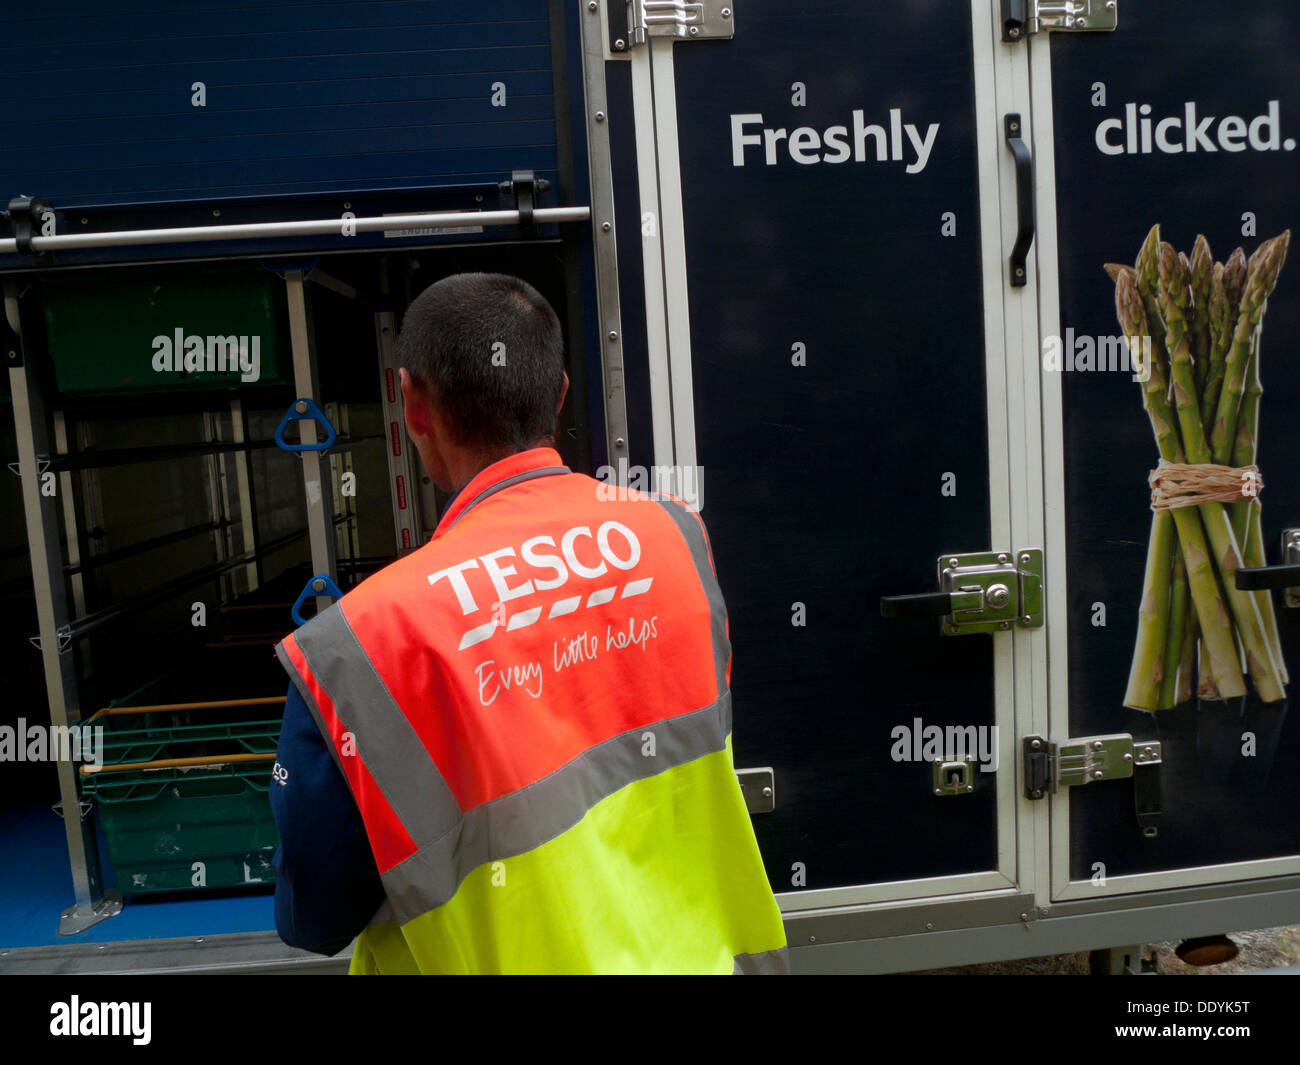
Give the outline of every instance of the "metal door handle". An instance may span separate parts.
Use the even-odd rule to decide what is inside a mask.
[[[880,601],[881,617],[891,619],[904,619],[947,616],[952,613],[952,595],[948,591],[905,595],[883,596]]]
[[[1004,117],[1005,140],[1014,157],[1016,177],[1017,213],[1017,235],[1010,257],[1010,279],[1012,287],[1021,287],[1027,283],[1027,271],[1026,258],[1034,237],[1035,219],[1032,162],[1030,151],[1023,138],[1023,126],[1020,113],[1009,113]]]
[[[1237,590],[1273,590],[1300,587],[1300,564],[1290,564],[1264,567],[1239,568],[1234,572]]]

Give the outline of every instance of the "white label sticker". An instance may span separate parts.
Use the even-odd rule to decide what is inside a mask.
[[[437,236],[457,234],[483,233],[483,226],[456,227],[436,226],[402,228],[382,231],[384,238],[399,238]],[[386,212],[383,217],[414,214],[423,216],[448,213],[446,212]],[[454,212],[474,215],[477,211]]]

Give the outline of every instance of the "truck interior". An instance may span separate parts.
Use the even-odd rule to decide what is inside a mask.
[[[25,359],[32,361],[54,433],[42,480],[60,502],[61,526],[48,531],[66,589],[73,674],[67,695],[91,730],[103,726],[97,765],[84,766],[82,817],[93,819],[106,898],[122,912],[90,929],[64,920],[62,930],[119,939],[268,929],[276,832],[266,799],[287,684],[272,649],[299,621],[430,536],[446,499],[420,467],[402,421],[394,342],[406,307],[426,286],[454,272],[503,272],[527,279],[553,304],[564,326],[572,398],[562,413],[556,447],[570,466],[584,462],[584,341],[567,292],[570,251],[559,238],[326,254],[308,262],[267,259],[136,264],[36,273],[11,281]],[[69,893],[69,832],[62,814],[56,766],[51,761],[18,761],[0,797],[0,851],[25,857],[5,867],[5,891],[23,903],[0,910],[0,938],[6,945],[53,943]],[[4,481],[0,580],[9,609],[0,613],[9,659],[1,721],[23,743],[23,722],[48,721],[37,625],[38,598],[55,594],[33,582],[18,476]],[[170,368],[158,350],[216,338],[217,348],[259,338],[256,381],[219,368]],[[335,586],[321,596],[302,466],[319,461]],[[18,452],[14,417],[0,418],[0,447],[12,469]],[[323,452],[300,452],[303,417],[310,417]]]

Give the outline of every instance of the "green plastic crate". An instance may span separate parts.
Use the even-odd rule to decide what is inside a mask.
[[[131,275],[52,276],[40,280],[41,302],[57,387],[63,394],[107,394],[247,389],[286,384],[289,367],[284,285],[277,276],[259,268],[226,268],[147,276]],[[248,371],[230,365],[242,352]],[[179,366],[173,365],[177,347],[181,358]]]
[[[127,894],[194,890],[270,884],[275,881],[271,860],[279,841],[268,798],[273,758],[201,766],[101,770],[83,776],[84,792],[94,800],[119,892]],[[137,715],[95,716],[93,724],[106,726],[102,746],[104,767],[136,765],[172,758],[201,758],[217,762],[232,755],[274,755],[281,719],[192,722],[208,715],[208,711],[170,710]]]

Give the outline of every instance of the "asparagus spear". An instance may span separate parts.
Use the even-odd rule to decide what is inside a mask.
[[[1162,662],[1164,667],[1160,691],[1160,709],[1169,709],[1179,704],[1179,690],[1182,674],[1186,635],[1190,628],[1189,613],[1190,592],[1185,565],[1180,551],[1175,547],[1173,554],[1173,566],[1170,580],[1169,619]]]
[[[1207,238],[1197,234],[1189,264],[1191,296],[1191,312],[1188,325],[1198,393],[1203,391],[1208,374],[1210,354],[1209,309],[1212,276],[1214,264]]]
[[[1260,402],[1263,392],[1260,376],[1260,342],[1257,328],[1248,359],[1245,394],[1242,401],[1232,455],[1232,465],[1239,467],[1255,465],[1257,458]],[[1231,506],[1234,530],[1242,547],[1245,563],[1253,567],[1262,566],[1266,563],[1262,534],[1262,508],[1258,499],[1251,498]],[[1266,590],[1254,593],[1264,624],[1266,636],[1272,648],[1283,683],[1289,683],[1289,675],[1285,664],[1272,597]],[[1278,238],[1283,259],[1289,244],[1289,230]]]
[[[1160,512],[1172,516],[1187,573],[1191,596],[1201,623],[1203,656],[1225,699],[1245,694],[1246,689],[1228,614],[1216,580],[1200,516],[1190,507]],[[1168,396],[1163,347],[1154,342],[1158,327],[1163,340],[1163,329],[1148,317],[1140,285],[1143,257],[1139,255],[1139,267],[1132,273],[1120,273],[1116,283],[1116,304],[1120,323],[1126,336],[1152,336],[1152,367],[1142,387],[1143,405],[1149,416],[1159,453],[1166,461],[1181,463],[1184,458]],[[1140,623],[1138,652],[1133,669],[1155,671],[1150,648],[1157,647],[1161,655],[1166,640]],[[1167,562],[1157,557],[1157,566],[1147,568],[1157,576],[1172,567],[1171,549],[1158,542],[1150,550],[1165,551]],[[1143,593],[1160,602],[1149,580]],[[1126,697],[1125,704],[1146,710],[1151,708]],[[1158,227],[1146,242],[1158,247]],[[1153,540],[1159,529],[1159,521],[1153,524]]]
[[[1163,701],[1163,684],[1166,673],[1176,674],[1174,667],[1167,668],[1166,645],[1171,570],[1170,565],[1171,557],[1177,554],[1177,537],[1174,522],[1169,511],[1155,511],[1153,515],[1138,621],[1138,631],[1123,705],[1131,708],[1152,711],[1167,708]]]
[[[1234,249],[1230,256],[1225,262],[1224,284],[1227,295],[1234,310],[1240,303],[1248,272],[1246,256],[1243,248],[1239,247]]]
[[[1240,547],[1223,503],[1201,503],[1198,508],[1223,582],[1225,595],[1246,652],[1247,665],[1259,695],[1264,702],[1274,702],[1284,698],[1280,673],[1274,653],[1266,638],[1263,620],[1253,594],[1237,589],[1233,574],[1243,564]],[[1212,450],[1204,431],[1192,368],[1185,316],[1190,299],[1189,278],[1173,248],[1162,247],[1159,260],[1160,289],[1157,297],[1165,320],[1174,396],[1187,459],[1192,464],[1210,463]],[[1261,282],[1270,269],[1272,280],[1276,282],[1276,254],[1262,256],[1252,277],[1259,279],[1253,287],[1249,279],[1234,340],[1234,353],[1242,333],[1242,323],[1250,316],[1257,324],[1259,312],[1246,302],[1253,292],[1262,295]],[[1230,356],[1223,396],[1232,391],[1234,369]],[[1214,676],[1222,689],[1222,677],[1216,665]],[[1235,434],[1235,409],[1231,425]],[[1220,430],[1221,420],[1216,421],[1215,430]],[[1209,630],[1202,616],[1203,631]],[[1221,398],[1220,415],[1225,402]]]
[[[1231,339],[1236,317],[1236,305],[1229,302],[1224,281],[1225,266],[1216,262],[1211,275],[1208,309],[1208,326],[1210,341],[1207,375],[1202,390],[1202,421],[1207,433],[1211,433],[1224,374],[1225,355]]]
[[[1191,610],[1185,631],[1183,645],[1179,660],[1173,705],[1177,706],[1198,694],[1196,679],[1197,650],[1199,642],[1199,623],[1195,611]]]
[[[1262,507],[1258,500],[1252,500],[1247,506],[1247,531],[1242,539],[1243,559],[1245,564],[1253,568],[1267,565],[1262,532]],[[1289,684],[1289,672],[1286,666],[1272,598],[1267,590],[1252,592],[1257,601],[1264,624],[1265,633],[1277,664],[1282,684]]]
[[[1224,380],[1211,433],[1212,462],[1227,464],[1231,458],[1248,360],[1255,334],[1285,257],[1289,236],[1288,232],[1263,243],[1252,256],[1241,298],[1231,344],[1227,354]]]
[[[1157,346],[1163,348],[1165,340],[1165,327],[1158,304],[1157,295],[1159,288],[1159,265],[1160,233],[1159,226],[1155,224],[1149,232],[1138,254],[1134,268],[1138,288],[1141,298],[1146,328],[1143,334],[1152,336],[1153,351]]]

